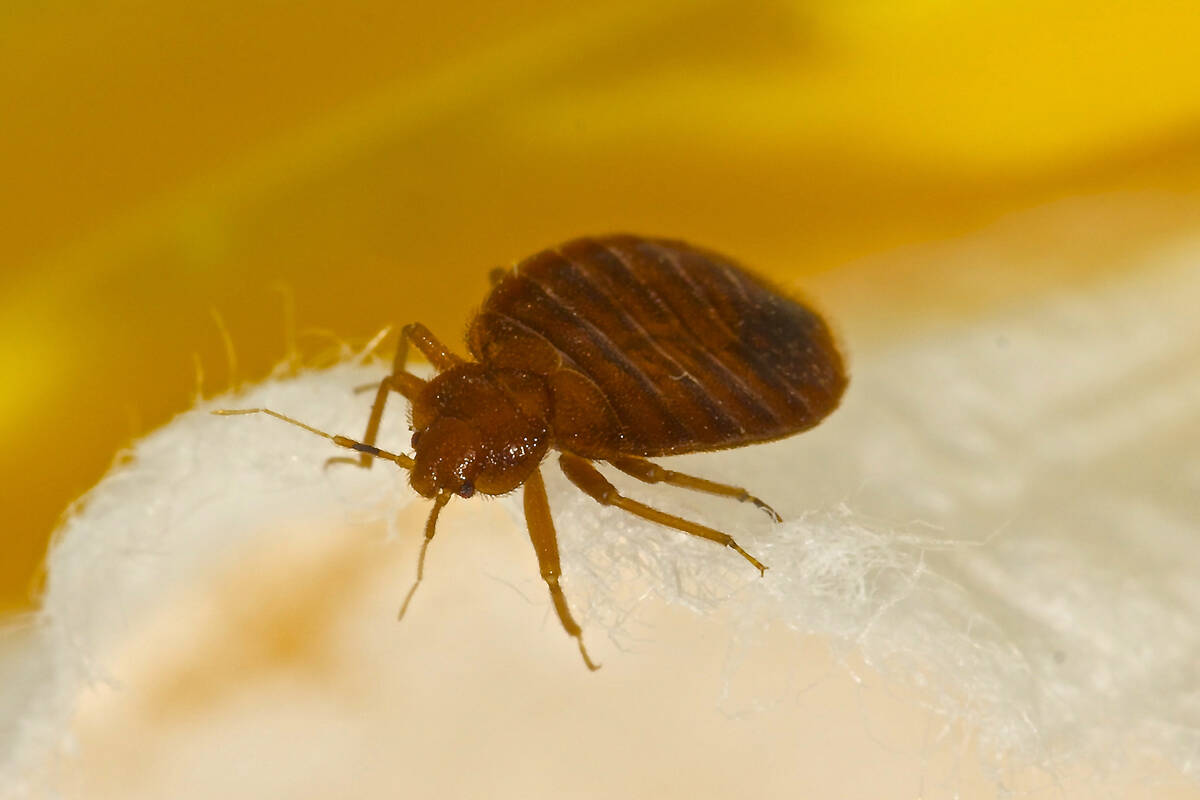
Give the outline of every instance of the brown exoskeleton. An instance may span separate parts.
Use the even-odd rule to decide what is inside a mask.
[[[409,470],[413,490],[434,501],[419,557],[417,579],[401,607],[402,617],[422,577],[425,556],[440,512],[453,496],[502,495],[523,486],[525,521],[562,627],[575,638],[587,667],[595,669],[564,597],[556,535],[539,466],[551,448],[559,450],[559,465],[570,481],[596,501],[731,548],[762,572],[766,568],[727,534],[666,513],[621,495],[591,462],[602,461],[644,482],[661,482],[751,502],[778,520],[776,512],[744,489],[674,472],[647,461],[646,457],[728,448],[785,437],[814,426],[837,406],[847,382],[843,361],[825,321],[815,312],[722,256],[680,242],[625,236],[578,239],[526,259],[510,270],[494,273],[492,290],[467,334],[472,362],[453,354],[419,323],[404,327],[391,373],[380,383],[362,441],[330,435],[269,409],[227,410],[221,414],[266,413],[312,431],[361,454],[354,462],[366,467],[381,457]],[[381,450],[374,445],[387,400],[394,391],[410,400],[413,457]],[[430,361],[438,373],[427,381],[405,370],[409,341]]]

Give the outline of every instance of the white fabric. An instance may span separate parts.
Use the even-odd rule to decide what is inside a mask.
[[[973,728],[981,757],[1052,769],[1069,760],[1105,765],[1131,752],[1154,752],[1195,778],[1200,771],[1200,247],[1195,244],[1148,256],[1146,269],[1093,289],[1050,297],[859,353],[848,329],[853,379],[843,407],[816,430],[782,443],[669,460],[673,468],[746,486],[779,508],[786,521],[777,525],[746,506],[613,476],[618,486],[656,505],[731,531],[745,548],[770,566],[764,579],[734,553],[601,507],[570,488],[550,461],[545,470],[560,537],[568,597],[599,661],[636,657],[618,649],[640,635],[627,626],[631,612],[653,595],[705,614],[727,613],[741,629],[734,648],[754,648],[756,630],[781,623],[798,633],[826,636],[848,660],[858,657],[947,717]],[[5,638],[19,653],[6,659],[0,786],[41,794],[70,743],[70,724],[86,685],[120,681],[109,660],[166,597],[237,557],[245,537],[279,519],[391,519],[414,498],[398,469],[321,470],[330,443],[267,417],[214,417],[207,408],[268,405],[331,432],[358,434],[371,398],[348,390],[382,375],[383,367],[348,363],[327,371],[272,381],[183,415],[139,443],[66,520],[51,552],[44,608]],[[382,442],[403,449],[407,441],[403,402],[395,400]],[[519,495],[501,501],[519,518]]]

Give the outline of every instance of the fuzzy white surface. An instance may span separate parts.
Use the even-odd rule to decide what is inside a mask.
[[[843,407],[818,429],[782,443],[670,460],[673,468],[750,487],[782,511],[783,525],[736,504],[612,476],[621,488],[660,507],[722,527],[770,566],[765,580],[734,554],[598,506],[565,484],[551,460],[544,466],[560,538],[567,594],[596,656],[611,664],[638,635],[628,622],[648,596],[737,620],[734,650],[754,648],[760,631],[778,626],[823,637],[917,695],[940,715],[973,729],[982,758],[1051,769],[1070,761],[1107,765],[1131,753],[1155,752],[1192,777],[1200,777],[1200,304],[1200,247],[1189,245],[1153,255],[1153,268],[1086,292],[1047,298],[871,352],[857,353],[847,328],[854,376]],[[329,431],[357,434],[370,399],[348,389],[379,378],[384,368],[348,363],[327,371],[272,381],[190,412],[141,441],[64,524],[51,551],[45,604],[20,633],[20,659],[8,659],[0,785],[40,795],[53,781],[54,765],[70,757],[72,719],[89,684],[122,681],[110,661],[167,597],[240,556],[242,545],[281,517],[334,522],[389,520],[415,498],[396,468],[321,470],[333,448],[326,441],[265,417],[218,418],[207,408],[267,405]],[[403,401],[395,400],[382,442],[401,449],[406,443]],[[519,518],[519,495],[501,501]],[[552,622],[545,633],[571,645]]]

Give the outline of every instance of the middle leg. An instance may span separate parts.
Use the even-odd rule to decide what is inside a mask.
[[[560,467],[571,482],[602,505],[613,505],[640,517],[692,535],[713,541],[735,550],[764,575],[766,567],[742,548],[730,535],[661,511],[621,495],[613,485],[587,460],[571,453],[563,452],[560,456]]]
[[[782,518],[772,507],[742,488],[714,482],[666,469],[649,461],[635,457],[617,457],[607,462],[619,470],[646,483],[654,483],[663,482],[680,487],[722,496],[731,497],[742,502],[750,502],[765,512],[776,522],[782,522]]]

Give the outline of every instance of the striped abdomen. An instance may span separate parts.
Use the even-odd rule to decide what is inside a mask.
[[[835,408],[847,382],[842,360],[825,323],[816,312],[785,296],[728,259],[681,242],[625,236],[578,239],[523,260],[493,288],[472,328],[469,341],[473,354],[484,364],[532,371],[549,378],[562,449],[571,449],[573,426],[592,424],[588,449],[610,449],[615,454],[651,456],[731,447],[783,437],[814,426]]]

